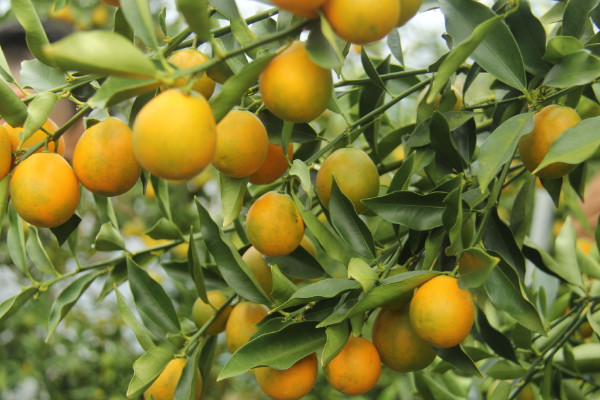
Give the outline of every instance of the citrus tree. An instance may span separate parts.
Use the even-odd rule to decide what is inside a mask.
[[[221,385],[234,381],[254,396],[260,391],[275,399],[322,398],[400,398],[579,399],[600,397],[600,286],[599,233],[581,209],[583,194],[597,168],[596,157],[600,139],[599,1],[573,0],[551,4],[544,15],[535,15],[526,1],[498,2],[491,7],[471,0],[408,1],[382,0],[271,1],[274,7],[247,17],[233,0],[173,0],[174,15],[145,0],[108,0],[93,24],[103,29],[79,30],[51,44],[40,20],[44,12],[65,17],[79,2],[12,0],[10,13],[23,28],[33,59],[22,63],[20,83],[12,76],[5,58],[0,56],[0,114],[6,122],[0,130],[0,215],[8,267],[20,275],[22,290],[0,302],[0,330],[12,329],[11,321],[36,304],[49,305],[35,322],[51,344],[91,291],[98,307],[111,307],[137,342],[137,360],[126,363],[128,384],[114,388],[114,398],[176,399],[219,398]],[[418,11],[444,13],[446,52],[425,69],[405,65],[400,38],[402,27]],[[557,222],[550,245],[535,239],[535,211],[549,194]],[[74,116],[60,127],[48,119],[58,100],[67,98],[77,107]],[[65,157],[64,132],[82,119],[86,127],[73,152]]]

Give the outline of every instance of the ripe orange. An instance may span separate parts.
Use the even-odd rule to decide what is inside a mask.
[[[144,399],[147,400],[152,397],[155,400],[172,400],[174,399],[176,388],[188,359],[176,358],[169,362],[165,368],[148,389],[144,393]],[[196,372],[196,382],[195,399],[199,400],[201,395],[203,382],[199,369]]]
[[[168,59],[168,61],[180,69],[190,68],[202,64],[210,59],[203,52],[189,48],[180,50],[172,54]],[[203,95],[207,99],[209,99],[213,93],[216,85],[215,81],[208,77],[205,71],[201,76],[197,78],[192,88],[195,91]],[[177,87],[184,87],[188,82],[190,78],[184,77],[176,80],[175,85]]]
[[[120,5],[120,0],[99,0],[104,3],[112,6],[119,7]]]
[[[279,370],[269,367],[260,367],[255,369],[255,377],[259,385],[264,393],[276,400],[297,400],[308,394],[313,388],[317,378],[318,369],[316,353],[313,353],[308,356],[298,361],[288,369],[284,370]]]
[[[574,109],[560,105],[550,105],[545,107],[534,115],[534,127],[532,131],[522,136],[519,141],[519,151],[521,159],[528,170],[533,172],[545,157],[554,141],[567,129],[573,127],[581,121],[580,117]],[[571,172],[576,166],[564,163],[558,162],[547,166],[536,173],[539,177],[549,179],[559,178]]]
[[[449,276],[438,276],[425,283],[416,290],[409,308],[410,321],[413,331],[420,337],[435,347],[442,348],[454,347],[463,341],[470,333],[475,317],[475,309],[472,297],[468,291],[459,288],[457,279]]]
[[[256,278],[258,282],[267,295],[271,294],[273,286],[272,274],[271,270],[264,257],[255,247],[251,246],[243,254],[242,258]]]
[[[381,39],[394,29],[398,22],[400,14],[400,2],[397,0],[381,0],[377,1],[367,0],[328,0],[324,5],[322,9],[325,17],[333,29],[339,37],[349,42],[357,44],[366,44]]]
[[[273,4],[281,9],[288,11],[298,16],[305,18],[317,18],[319,14],[315,11],[324,4],[326,0],[270,0]]]
[[[94,193],[106,196],[115,196],[126,192],[136,183],[141,173],[141,168],[133,152],[132,133],[128,125],[116,118],[111,117],[92,126],[83,133],[74,149],[73,158],[73,168],[77,177],[84,187]]]
[[[19,144],[21,139],[20,136],[23,131],[23,127],[13,127],[7,123],[3,125],[9,135],[13,152],[20,149],[26,149],[45,140],[47,138],[47,134],[41,129],[38,130],[24,142],[22,146],[19,149]],[[65,142],[62,136],[58,140],[58,148],[56,151],[56,143],[53,141],[49,141],[48,146],[48,151],[53,152],[57,151],[60,155],[64,156],[65,152]],[[50,118],[41,126],[49,132],[57,131],[58,127]],[[42,147],[37,152],[42,152],[44,148]]]
[[[341,392],[350,395],[355,395],[362,394],[368,391],[376,385],[379,379],[381,372],[381,360],[376,348],[370,341],[361,337],[357,337],[350,335],[349,339],[341,351],[329,363],[324,366],[324,370],[325,376],[329,384]]]
[[[266,108],[282,120],[298,123],[311,121],[318,117],[326,108],[329,102],[333,87],[331,71],[318,65],[311,60],[303,42],[296,41],[289,47],[271,61],[262,73],[259,79],[259,90]]]
[[[299,246],[304,234],[304,224],[300,214],[291,197],[287,195],[275,192],[268,192],[255,201],[249,209],[246,220],[246,232],[251,243],[260,253],[273,257],[283,256],[289,254]]]
[[[423,0],[399,0],[400,4],[400,14],[396,26],[400,27],[413,17],[415,16],[419,9],[422,4]]]
[[[217,125],[217,139],[215,152],[212,161],[212,165],[223,174],[237,178],[245,177],[257,171],[263,163],[266,157],[269,143],[266,129],[262,122],[251,112],[239,110],[231,110]]]
[[[219,290],[207,291],[207,296],[210,303],[205,303],[200,297],[193,303],[192,314],[195,324],[200,328],[209,321],[220,307],[226,302],[226,298],[223,292]],[[216,335],[224,330],[230,313],[233,308],[229,305],[221,311],[221,312],[208,328],[205,332],[211,335]]]
[[[230,353],[234,353],[239,348],[246,344],[257,330],[256,324],[260,322],[268,313],[267,307],[263,305],[250,302],[241,302],[234,307],[228,319],[225,330],[226,344]]]
[[[411,326],[409,316],[407,305],[405,308],[397,310],[382,309],[378,314],[374,322],[372,330],[372,339],[384,365],[396,371],[403,372],[416,371],[424,368],[431,364],[436,357],[436,353],[430,344],[415,334]]]
[[[191,178],[202,171],[211,161],[215,150],[216,140],[216,124],[210,107],[204,97],[192,94],[188,95],[183,93],[176,89],[170,89],[160,94],[150,101],[141,109],[136,118],[133,127],[133,145],[134,153],[140,164],[150,172],[160,178],[176,180],[183,180]]]
[[[266,156],[264,161],[261,165],[258,170],[253,173],[249,176],[249,182],[253,184],[268,184],[273,182],[282,176],[288,168],[289,165],[283,152],[281,145],[276,145],[269,142]],[[288,143],[287,159],[291,161],[293,156],[293,143]]]
[[[12,151],[10,138],[7,131],[4,127],[0,126],[0,179],[4,178],[9,172],[11,167],[12,161]]]
[[[78,205],[80,194],[79,183],[71,167],[60,154],[44,152],[45,153],[35,153],[16,166],[10,181],[10,192],[11,200],[17,212],[24,220],[33,225],[47,228],[59,226],[67,221],[74,213]]]
[[[315,190],[323,206],[328,209],[331,192],[332,182],[332,177],[335,176],[336,181],[342,193],[352,201],[357,213],[361,213],[367,210],[367,207],[362,204],[361,200],[367,198],[374,197],[378,194],[379,186],[379,174],[375,165],[365,152],[359,149],[353,148],[344,148],[337,150],[326,158],[318,172],[316,178]]]

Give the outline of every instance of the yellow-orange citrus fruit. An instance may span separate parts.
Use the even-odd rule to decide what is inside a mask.
[[[263,305],[250,302],[241,302],[234,307],[228,319],[225,330],[226,344],[230,353],[234,353],[239,348],[246,344],[258,329],[256,326],[268,313],[267,307]]]
[[[226,302],[226,298],[223,292],[219,290],[207,291],[207,296],[210,303],[206,303],[200,298],[196,299],[193,305],[192,312],[193,320],[199,328],[208,322],[215,314],[218,309]],[[205,332],[211,335],[216,335],[224,330],[230,313],[231,313],[232,308],[229,304],[221,312],[208,328]]]
[[[172,54],[168,59],[168,61],[180,69],[190,68],[202,64],[210,59],[205,54],[198,50],[194,49],[182,49]],[[192,89],[201,94],[207,99],[210,98],[214,91],[216,84],[214,80],[207,76],[206,72],[202,72],[201,76],[196,79]],[[176,80],[175,85],[177,87],[184,87],[188,82],[190,78],[184,77]]]
[[[396,26],[401,26],[405,24],[409,20],[416,15],[419,9],[422,4],[423,0],[399,0],[400,4],[400,12],[398,20]]]
[[[287,195],[275,192],[268,192],[255,201],[249,209],[246,220],[246,231],[251,244],[260,252],[265,255],[272,257],[283,256],[289,254],[298,247],[304,234],[304,224],[302,218],[291,197]]]
[[[355,395],[362,394],[368,391],[376,385],[379,379],[381,372],[381,360],[376,348],[371,342],[364,338],[351,335],[348,340],[340,352],[328,363],[323,367],[325,376],[330,385],[341,392],[350,395]]]
[[[260,285],[267,295],[271,294],[273,286],[272,274],[271,270],[264,257],[254,246],[250,246],[244,253],[242,257],[243,261],[246,263],[250,270],[254,275]]]
[[[211,161],[215,150],[216,140],[216,124],[210,106],[203,96],[191,94],[187,95],[176,89],[170,89],[160,94],[150,101],[141,109],[136,118],[133,127],[133,145],[134,153],[140,164],[150,172],[159,178],[177,180],[189,179],[201,172]]]
[[[11,143],[12,151],[15,151],[19,149],[19,144],[21,139],[20,136],[23,131],[23,127],[13,127],[6,123],[5,122],[4,127],[8,133]],[[48,135],[41,129],[36,131],[22,144],[21,149],[26,149],[45,140]],[[48,143],[48,152],[57,152],[64,157],[65,151],[65,142],[62,136],[57,140],[58,148],[56,148],[56,144],[53,140]],[[41,126],[48,131],[52,132],[58,129],[58,126],[51,120],[49,119]],[[43,147],[36,151],[41,153],[44,149]]]
[[[223,174],[237,178],[245,177],[257,171],[263,163],[266,157],[269,143],[266,129],[257,116],[250,112],[239,110],[231,110],[217,125],[217,138],[216,147],[212,162],[213,166]]]
[[[119,7],[120,5],[120,0],[99,0],[104,3],[112,6]]]
[[[368,208],[360,202],[363,199],[377,196],[379,188],[379,175],[376,166],[366,153],[359,149],[353,148],[344,148],[337,150],[326,158],[318,172],[316,178],[315,190],[323,206],[328,209],[331,192],[333,177],[335,177],[337,184],[341,191],[353,204],[358,214],[364,212]]]
[[[282,176],[289,167],[288,161],[283,153],[282,146],[273,144],[269,142],[266,156],[264,161],[261,165],[258,170],[253,173],[249,177],[249,182],[253,184],[268,184],[273,182]],[[288,143],[287,159],[291,161],[293,156],[293,143]]]
[[[313,388],[317,378],[318,369],[316,353],[313,353],[308,356],[298,361],[289,368],[285,370],[279,370],[269,367],[261,367],[255,369],[255,377],[259,385],[264,393],[276,400],[297,400],[308,394]]]
[[[372,339],[384,365],[396,371],[403,372],[416,371],[424,368],[431,364],[436,357],[436,353],[430,344],[415,334],[411,326],[409,317],[408,306],[398,310],[392,310],[382,309],[378,314],[374,322],[372,330]]]
[[[281,9],[288,11],[298,16],[305,18],[317,18],[319,14],[315,11],[324,4],[327,0],[270,0],[273,4]]]
[[[83,133],[74,149],[73,158],[73,168],[77,177],[84,187],[94,193],[106,196],[115,196],[126,192],[135,184],[141,173],[141,167],[134,155],[131,130],[127,124],[116,118],[111,117],[92,126]]]
[[[0,126],[0,179],[4,178],[10,170],[12,162],[12,150],[10,138],[7,131],[4,127]]]
[[[35,153],[16,166],[10,181],[10,192],[11,200],[16,211],[24,220],[33,225],[47,228],[59,226],[67,221],[75,213],[80,197],[79,183],[73,170],[66,160],[60,154],[44,152],[46,153]]]
[[[565,130],[578,124],[581,120],[576,111],[572,108],[560,105],[550,105],[545,107],[535,114],[533,118],[534,123],[534,127],[532,131],[522,136],[519,141],[519,152],[522,160],[526,168],[532,172],[536,169],[548,152],[554,142]],[[560,178],[570,172],[577,166],[559,162],[555,162],[545,167],[536,173],[539,177],[549,179]]]
[[[400,11],[400,2],[397,0],[380,0],[376,1],[368,0],[328,0],[324,5],[322,10],[325,17],[333,29],[339,37],[349,42],[359,44],[366,44],[383,38],[396,27],[399,19]]]
[[[181,358],[175,358],[169,362],[165,368],[148,389],[144,393],[144,399],[149,400],[151,397],[155,400],[173,400],[174,398],[176,389],[184,368],[188,360]],[[203,382],[199,370],[196,370],[196,378],[195,399],[199,400],[201,395]]]
[[[413,330],[417,335],[437,348],[447,348],[455,346],[462,342],[470,333],[475,317],[475,309],[473,300],[470,293],[466,290],[460,289],[456,278],[445,276],[437,276],[420,286],[415,293],[409,307],[410,322]]]
[[[310,59],[304,43],[296,41],[289,47],[271,61],[262,73],[259,79],[259,90],[266,108],[282,120],[299,123],[312,121],[320,115],[326,108],[329,102],[333,87],[331,71],[318,65]]]

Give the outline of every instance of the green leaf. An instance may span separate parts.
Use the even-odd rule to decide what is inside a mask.
[[[150,277],[148,273],[137,265],[131,258],[127,258],[127,269],[129,280],[129,285],[135,301],[136,307],[142,316],[146,317],[154,326],[157,330],[165,335],[168,333],[175,333],[180,331],[180,324],[172,302],[160,284]]]
[[[49,41],[43,26],[34,6],[32,0],[11,0],[11,6],[10,8],[18,21],[25,31],[27,46],[36,59],[37,59],[45,64],[52,66],[53,64],[52,60],[47,57],[43,50],[43,46],[47,45]]]
[[[32,60],[26,60],[21,63],[20,77],[21,83],[24,86],[33,88],[37,92],[42,92],[51,90],[64,84],[65,82],[65,76],[62,72],[43,63],[36,59]]]
[[[333,226],[349,247],[366,259],[373,259],[375,256],[375,249],[372,235],[367,226],[357,214],[353,204],[343,193],[340,189],[336,181],[335,177],[332,177],[332,183],[329,209],[330,219]]]
[[[200,297],[207,305],[209,302],[207,295],[206,287],[204,279],[204,275],[202,265],[201,265],[192,230],[190,230],[190,234],[188,244],[188,251],[187,256],[188,260],[189,272],[194,282],[199,299]]]
[[[361,200],[367,207],[380,217],[389,222],[402,225],[414,230],[421,231],[431,230],[436,227],[444,225],[442,219],[445,206],[443,202],[447,193],[437,192],[422,195],[418,193],[409,191],[398,191],[374,198]]]
[[[174,222],[162,216],[149,230],[144,233],[154,239],[158,240],[162,239],[173,240],[183,240],[183,234]]]
[[[310,170],[308,166],[301,160],[295,159],[292,164],[289,170],[288,174],[291,176],[296,176],[300,181],[303,190],[307,193],[311,193],[312,185],[310,175]]]
[[[48,321],[48,333],[45,340],[47,343],[59,323],[67,314],[95,279],[106,272],[104,269],[100,271],[92,272],[80,276],[68,284],[60,293],[52,305]]]
[[[169,188],[167,180],[159,178],[150,174],[150,180],[153,187],[155,191],[155,200],[162,214],[167,220],[173,220],[170,205]]]
[[[160,82],[151,78],[136,78],[117,76],[109,76],[102,84],[96,93],[88,100],[88,104],[94,108],[107,108],[111,106],[133,97],[148,93],[158,88]]]
[[[139,37],[146,46],[156,51],[159,46],[156,36],[156,31],[150,10],[148,1],[144,0],[120,0],[120,7],[130,25],[133,29],[136,36]]]
[[[5,212],[7,211],[7,207],[9,196],[9,189],[10,175],[6,175],[4,178],[0,179],[0,225],[2,225],[4,218]]]
[[[464,289],[469,288],[474,288],[479,287],[484,284],[489,275],[499,262],[499,258],[488,254],[482,249],[477,247],[473,247],[464,250],[458,259],[460,275],[458,279],[459,287]]]
[[[277,53],[272,53],[265,56],[261,57],[246,65],[236,74],[228,79],[216,96],[212,97],[209,102],[216,121],[218,122],[230,111],[232,107],[240,103],[240,100],[247,91],[249,87],[256,83],[260,74]]]
[[[600,144],[600,117],[594,117],[583,120],[574,126],[564,131],[554,142],[546,155],[534,172],[538,171],[542,168],[554,162],[560,161],[569,164],[577,164],[586,160],[592,156]]]
[[[487,400],[508,400],[512,389],[512,385],[507,382],[499,381],[498,385],[493,388],[489,389]]]
[[[459,370],[470,374],[473,376],[483,378],[483,375],[479,369],[473,361],[463,350],[460,346],[456,346],[451,348],[441,349],[435,349],[439,357],[446,361],[457,368]]]
[[[10,257],[15,266],[25,275],[29,274],[26,253],[26,248],[23,224],[22,220],[11,205],[8,212],[9,218],[9,228],[7,236],[7,243]]]
[[[242,209],[243,201],[249,177],[237,178],[230,177],[220,172],[220,183],[222,208],[224,216],[223,224],[223,228],[229,226],[239,215]]]
[[[28,115],[28,111],[26,106],[8,84],[5,80],[0,80],[0,97],[2,100],[0,103],[0,115],[5,119],[7,123],[14,127],[21,126],[26,120]]]
[[[16,81],[14,77],[13,77],[5,55],[0,46],[0,80],[4,80],[7,82],[12,83],[16,83]],[[22,72],[21,71],[20,76],[21,80],[23,80]]]
[[[271,271],[273,283],[273,287],[271,295],[277,304],[281,304],[285,302],[295,293],[297,289],[293,282],[288,279],[286,275],[283,274],[276,264],[271,266]]]
[[[584,48],[584,44],[579,40],[571,36],[555,36],[549,39],[544,56],[544,60],[554,63],[558,62],[563,58],[568,55],[576,52]]]
[[[223,15],[229,20],[232,34],[235,38],[242,46],[249,45],[256,37],[248,27],[244,19],[241,15],[234,0],[209,0],[216,10]],[[251,57],[255,59],[260,49],[259,48],[255,48],[248,52]]]
[[[516,286],[501,268],[493,268],[489,277],[484,283],[484,287],[493,305],[499,309],[505,312],[529,330],[541,333],[545,333],[545,329],[540,316],[536,308],[525,298],[521,288]]]
[[[315,352],[325,344],[326,340],[325,329],[315,329],[315,322],[306,321],[287,326],[279,331],[262,335],[254,338],[237,350],[227,362],[217,377],[218,381],[239,375],[254,367],[267,366],[281,370],[289,368],[297,361]]]
[[[500,356],[512,361],[517,362],[517,359],[513,345],[505,335],[490,325],[485,314],[481,309],[477,309],[477,316],[476,321],[478,328],[478,330],[482,338],[488,345],[493,350]]]
[[[523,276],[525,271],[525,261],[522,253],[516,242],[512,232],[508,226],[499,218],[497,209],[495,208],[489,211],[491,215],[485,227],[482,240],[485,250],[497,252],[499,255],[518,272],[520,276]]]
[[[536,194],[536,178],[534,175],[530,175],[522,185],[514,201],[510,217],[510,228],[519,247],[521,247],[526,236],[529,234],[534,212],[534,197]]]
[[[353,290],[360,289],[361,285],[357,281],[348,279],[340,279],[332,278],[330,279],[325,279],[302,287],[296,291],[290,299],[273,310],[285,309],[290,307],[324,299],[333,298],[343,293]]]
[[[326,275],[326,273],[318,260],[303,247],[299,245],[292,253],[285,256],[277,257],[266,257],[269,264],[277,264],[282,272],[291,278],[306,279],[314,279],[321,278]]]
[[[208,4],[208,0],[176,0],[177,7],[192,31],[197,35],[199,40],[203,42],[210,41],[209,21]]]
[[[592,329],[599,338],[600,336],[600,311],[598,311],[593,314],[591,313],[591,309],[587,308],[589,309],[586,312],[586,318]],[[0,311],[2,307],[0,305]],[[0,315],[2,315],[1,311]],[[0,318],[0,322],[1,324],[1,320]]]
[[[0,328],[5,320],[14,314],[34,296],[38,292],[38,288],[32,287],[34,286],[30,286],[22,289],[19,294],[9,298],[0,303]]]
[[[78,226],[82,219],[77,215],[73,214],[69,220],[63,224],[57,227],[51,228],[52,233],[54,234],[58,241],[59,245],[61,245],[70,238],[72,234]],[[71,240],[69,243],[71,244]]]
[[[40,129],[47,120],[53,110],[55,105],[59,99],[57,94],[49,92],[44,92],[35,96],[35,97],[30,103],[28,109],[28,116],[23,125],[23,131],[21,139],[21,144],[31,137],[36,131]]]
[[[562,34],[565,36],[572,36],[578,38],[582,38],[586,31],[590,15],[600,2],[599,0],[573,0],[568,2],[564,11],[562,26]]]
[[[527,88],[523,59],[515,40],[505,23],[501,20],[502,16],[498,16],[484,4],[469,0],[441,0],[440,5],[445,17],[447,30],[456,42],[462,43],[454,49],[458,53],[458,48],[465,45],[455,57],[460,58],[474,45],[481,43],[473,52],[469,51],[466,55],[471,57],[491,75],[510,86],[523,91]]]
[[[350,328],[347,322],[345,321],[337,324],[331,325],[326,328],[326,342],[322,352],[321,361],[321,366],[326,366],[343,348],[347,342],[350,334]]]
[[[496,379],[507,380],[517,379],[525,375],[527,371],[522,367],[520,365],[510,361],[504,360],[499,360],[496,362],[486,370],[486,374],[491,377]]]
[[[94,194],[94,202],[97,208],[98,216],[102,223],[110,222],[115,228],[119,227],[116,215],[110,198],[105,196]]]
[[[520,137],[533,130],[533,119],[531,113],[517,115],[505,121],[489,135],[481,145],[478,158],[478,162],[479,172],[477,177],[481,192],[485,192],[489,184],[500,170],[502,166],[511,160],[517,148]]]
[[[331,69],[337,69],[342,67],[344,59],[340,50],[338,41],[327,21],[325,18],[321,18],[320,23],[311,29],[306,44],[306,49],[312,61],[324,68]]]
[[[361,49],[361,63],[367,75],[374,85],[385,91],[387,90],[385,84],[379,75],[378,72],[367,54],[364,45]]]
[[[350,260],[348,268],[348,277],[355,280],[359,282],[363,289],[364,293],[369,293],[373,288],[378,280],[379,277],[376,271],[364,261],[358,258],[354,258]]]
[[[575,365],[580,372],[585,374],[590,373],[596,373],[600,372],[600,365],[598,361],[600,358],[600,343],[584,343],[573,348],[572,350],[575,361]],[[565,359],[564,350],[557,353],[554,358],[554,362],[559,365],[565,365]]]
[[[544,79],[543,84],[556,87],[562,87],[581,86],[593,82],[600,74],[600,58],[592,54],[585,50],[581,50],[572,53],[562,58],[560,62],[553,66]]]
[[[122,76],[147,78],[156,76],[157,71],[152,61],[143,54],[136,46],[121,35],[107,31],[98,30],[94,31],[77,32],[44,47],[44,54],[53,62],[64,70],[74,70],[84,73],[110,74]]]
[[[441,162],[445,164],[456,172],[460,172],[464,170],[465,164],[462,157],[459,152],[450,130],[448,122],[442,114],[438,111],[434,111],[430,123],[430,136],[431,144]]]
[[[127,398],[132,399],[136,399],[141,396],[144,391],[150,386],[174,357],[172,352],[161,347],[152,347],[143,355],[135,361],[133,365],[134,373],[127,390]]]
[[[144,326],[139,322],[132,312],[127,304],[125,299],[118,290],[115,284],[114,290],[116,295],[120,316],[123,321],[133,332],[142,348],[147,351],[154,347],[154,342]]]
[[[27,253],[35,267],[42,272],[49,274],[59,275],[58,271],[56,270],[52,261],[48,255],[40,239],[38,230],[34,227],[30,225],[26,245]]]
[[[125,243],[123,238],[119,230],[115,228],[111,222],[107,222],[102,224],[100,229],[95,239],[94,246],[97,251],[114,251],[125,250]]]
[[[462,236],[463,209],[462,208],[462,181],[460,186],[450,192],[444,201],[446,208],[444,211],[443,218],[444,227],[447,229],[450,242],[450,246],[446,247],[445,254],[449,256],[460,254],[464,247]]]
[[[200,202],[196,198],[196,204],[200,219],[202,236],[208,249],[214,258],[218,267],[219,271],[226,282],[236,293],[250,301],[263,304],[270,304],[270,300],[258,283],[255,277],[244,262],[238,252],[229,241],[225,239],[223,233],[216,223],[212,220],[209,213]]]
[[[555,254],[556,262],[551,264],[547,264],[550,269],[568,282],[583,289],[583,282],[577,261],[576,246],[576,234],[571,217],[567,217],[558,234],[555,241]]]

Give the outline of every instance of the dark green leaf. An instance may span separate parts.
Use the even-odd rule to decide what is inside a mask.
[[[353,290],[360,289],[361,285],[356,280],[330,278],[332,279],[325,279],[302,287],[296,291],[290,299],[275,309],[283,309],[311,302],[335,297],[343,293]]]
[[[410,181],[414,164],[415,157],[415,153],[411,152],[404,160],[402,164],[399,169],[395,172],[391,182],[387,191],[388,194],[393,192],[398,191],[406,190]]]
[[[230,177],[220,172],[220,177],[221,199],[224,218],[222,227],[228,227],[239,215],[241,211],[248,181],[248,177],[238,178]]]
[[[333,69],[341,68],[344,60],[339,49],[338,43],[326,19],[322,18],[320,24],[311,29],[306,44],[306,49],[311,59],[317,64],[324,68]],[[331,33],[330,35],[325,33]]]
[[[26,275],[29,274],[26,253],[26,248],[23,224],[22,220],[11,205],[8,212],[9,218],[9,228],[7,236],[7,242],[9,254],[11,259],[14,264],[22,273]]]
[[[26,106],[8,84],[8,83],[0,79],[0,97],[2,100],[0,103],[0,115],[5,119],[7,123],[14,127],[23,125],[26,120],[28,115],[28,111]]]
[[[562,34],[566,36],[572,36],[578,38],[582,38],[586,30],[591,12],[597,7],[600,2],[599,0],[573,0],[568,2],[564,11],[562,26]]]
[[[402,225],[414,230],[424,231],[432,229],[443,224],[442,218],[445,207],[443,202],[447,193],[435,192],[423,195],[409,191],[396,191],[379,197],[363,200],[363,203],[371,210],[380,217],[389,222]]]
[[[281,272],[276,263],[271,266],[271,271],[273,283],[273,287],[271,295],[277,304],[281,304],[285,302],[296,292],[297,288],[289,278]]]
[[[566,56],[557,64],[553,66],[546,76],[543,83],[548,86],[563,87],[578,86],[587,84],[594,81],[600,74],[600,58],[599,58],[583,49],[572,53]]]
[[[457,172],[463,171],[465,165],[450,132],[448,122],[440,112],[434,111],[431,119],[430,128],[430,136],[431,144],[441,162],[445,164]]]
[[[442,349],[436,349],[438,356],[449,363],[454,366],[459,370],[471,374],[472,376],[484,378],[483,377],[482,373],[473,361],[463,350],[460,346],[450,347],[452,348]]]
[[[559,62],[562,58],[568,55],[576,52],[584,48],[584,44],[579,40],[573,37],[569,36],[555,36],[550,38],[546,47],[544,58],[547,61],[555,63]]]
[[[326,366],[343,348],[347,342],[350,334],[350,329],[348,323],[345,321],[340,323],[328,326],[326,329],[326,342],[322,352],[321,363],[322,366]]]
[[[515,351],[512,344],[505,335],[500,332],[490,325],[484,312],[478,308],[476,321],[477,321],[478,330],[483,339],[488,345],[493,350],[499,355],[511,361],[517,362]]]
[[[155,380],[174,357],[172,352],[161,347],[152,347],[143,355],[135,361],[133,365],[134,373],[127,390],[127,398],[132,399],[137,399]]]
[[[502,221],[498,215],[497,208],[489,211],[491,215],[484,230],[483,239],[484,247],[488,250],[492,250],[496,252],[519,273],[520,277],[524,275],[525,267],[524,257],[516,243],[512,232],[508,226]]]
[[[147,351],[155,345],[150,335],[144,326],[139,322],[130,309],[126,302],[125,298],[121,294],[115,286],[115,292],[117,299],[118,307],[121,318],[125,323],[133,332],[142,348]]]
[[[282,272],[291,278],[306,279],[313,279],[322,278],[326,273],[318,260],[303,247],[299,245],[292,253],[285,256],[277,257],[265,257],[270,264],[277,264]]]
[[[114,251],[125,250],[125,243],[123,238],[119,231],[117,230],[111,222],[107,222],[102,225],[97,236],[96,235],[94,246],[96,250],[101,251]]]
[[[61,245],[70,238],[72,234],[78,226],[82,219],[77,215],[73,214],[69,220],[63,224],[57,227],[51,228],[52,233],[54,234],[58,241],[59,245]]]
[[[207,295],[206,287],[204,279],[204,275],[202,265],[201,265],[192,230],[190,230],[190,234],[188,244],[188,251],[187,256],[188,260],[189,272],[195,284],[198,296],[206,303],[210,303],[209,302]]]
[[[445,254],[449,256],[454,256],[460,254],[464,248],[464,245],[462,239],[462,223],[463,219],[462,198],[462,185],[450,192],[444,201],[446,208],[443,215],[443,220],[444,226],[448,232],[450,244],[445,250]]]

